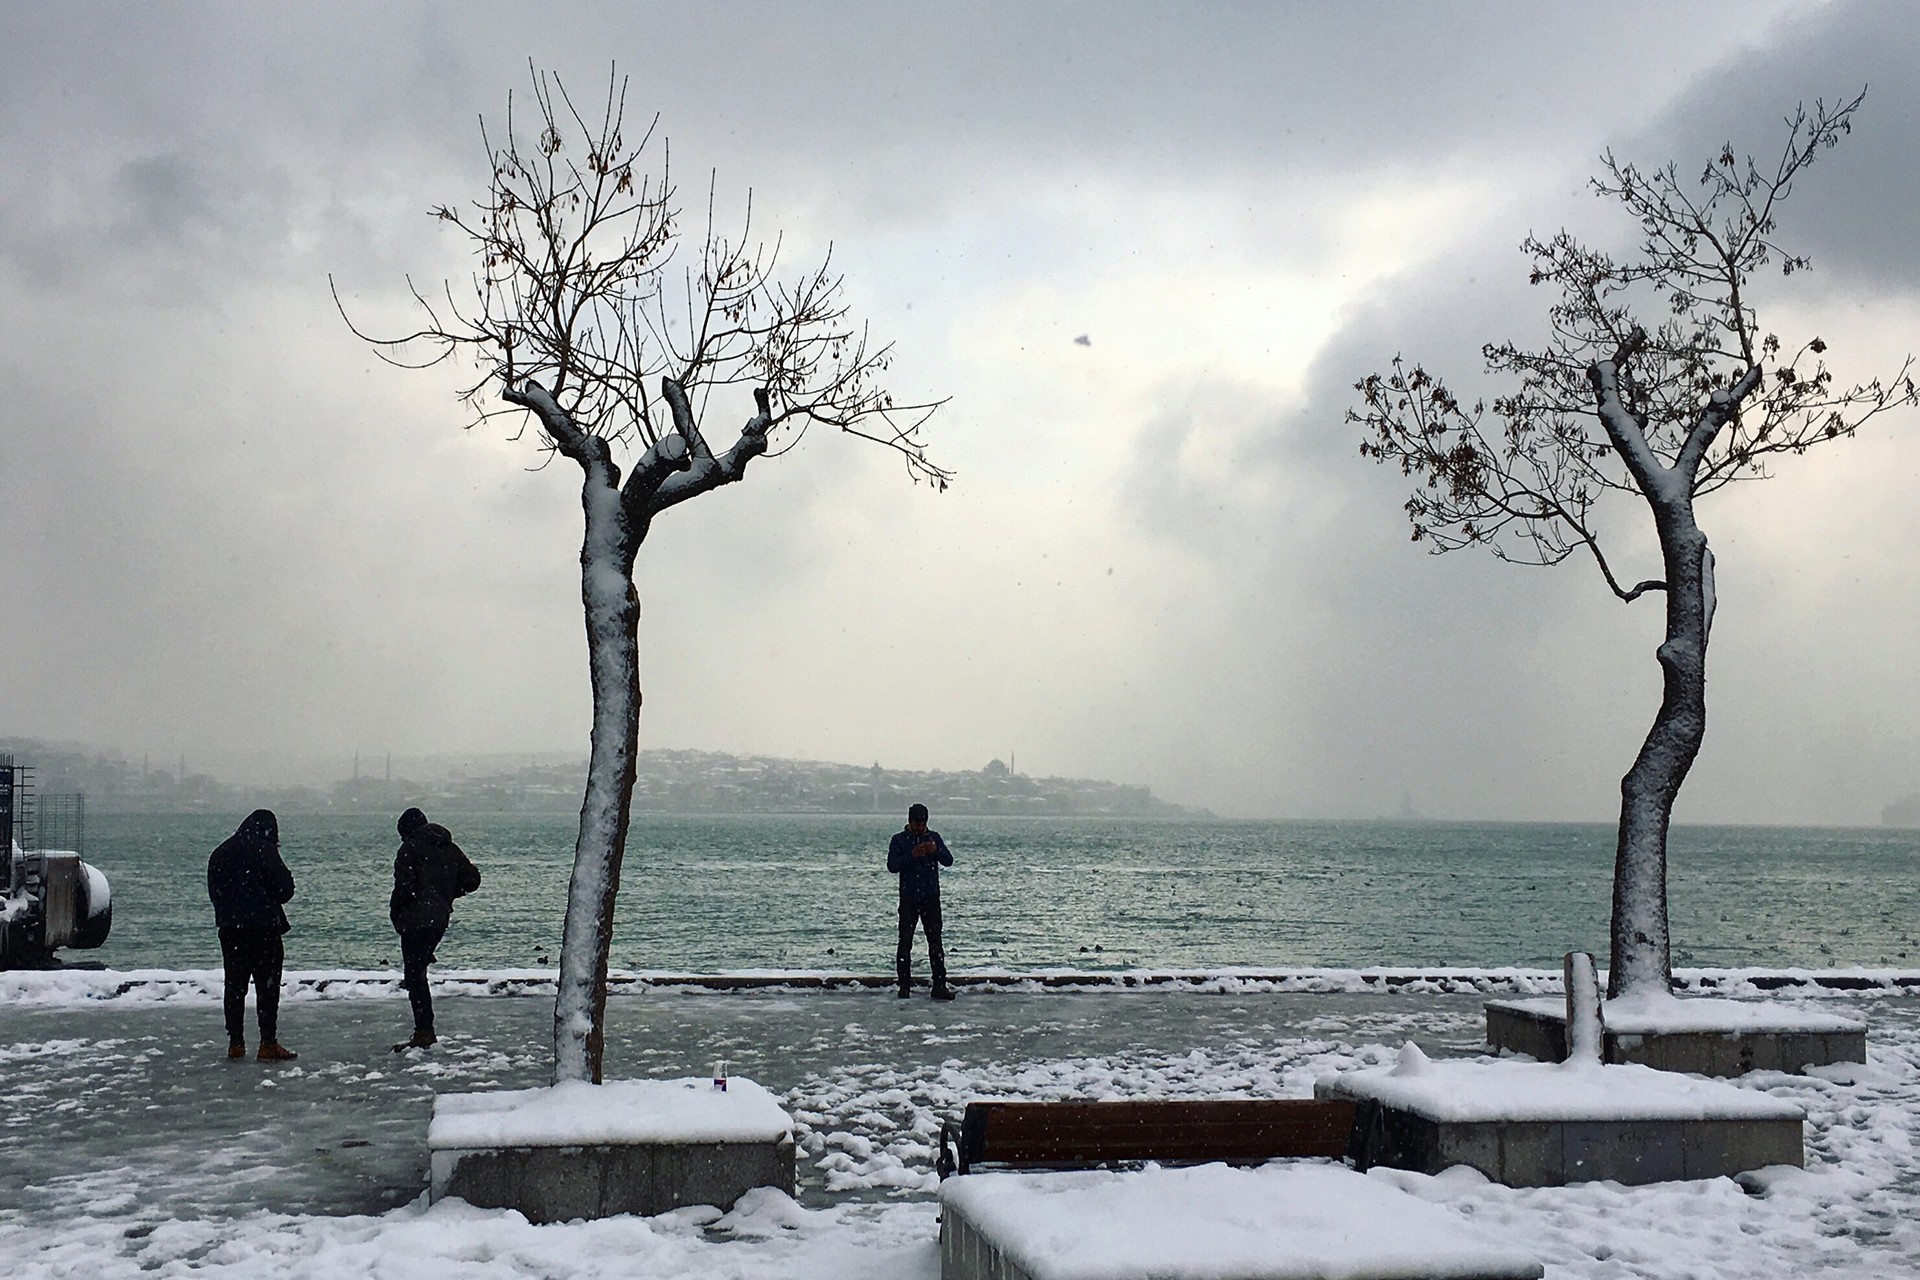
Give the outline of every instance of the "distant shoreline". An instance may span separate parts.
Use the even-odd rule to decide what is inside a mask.
[[[962,819],[1025,820],[1060,819],[1162,823],[1316,825],[1452,828],[1495,827],[1584,827],[1608,830],[1617,828],[1616,818],[1506,818],[1363,816],[1310,816],[1254,817],[1220,815],[1203,809],[1174,813],[1090,812],[991,812],[935,810],[932,823]],[[400,807],[301,807],[265,804],[271,797],[242,797],[236,804],[183,807],[127,806],[89,801],[89,817],[180,817],[239,818],[254,807],[271,807],[280,816],[390,820],[400,811]],[[665,818],[874,819],[890,823],[902,820],[898,814],[807,809],[767,810],[634,809],[629,810],[633,818]],[[1778,823],[1718,821],[1675,821],[1670,829],[1691,831],[1726,830],[1866,832],[1913,835],[1916,855],[1920,855],[1920,828],[1874,823]],[[436,805],[433,814],[450,818],[577,818],[577,809],[470,808]]]
[[[976,770],[912,770],[884,766],[670,748],[647,748],[638,753],[631,806],[636,813],[899,814],[913,801],[927,802],[936,812],[1047,816],[1211,816],[1207,810],[1161,800],[1146,786],[1095,779],[1023,773],[997,758]],[[83,793],[92,812],[198,813],[264,807],[287,813],[396,812],[415,804],[433,811],[480,813],[576,813],[587,773],[585,756],[559,762],[503,754],[462,767],[445,760],[412,776],[384,756],[377,772],[354,757],[351,777],[293,782],[226,782],[190,768],[183,754],[172,772],[114,754],[70,749],[32,739],[0,739],[22,764],[37,771],[40,795]]]
[[[243,797],[232,806],[129,807],[89,802],[88,816],[138,817],[241,816],[254,807],[270,807],[281,816],[392,818],[401,810],[393,806],[355,808],[287,806],[253,803],[273,797]],[[934,811],[933,822],[962,818],[1025,819],[1091,819],[1160,822],[1400,822],[1396,819],[1241,818],[1223,817],[1201,809],[1177,813],[1108,811]],[[810,809],[646,809],[635,807],[629,811],[633,818],[707,818],[722,817],[800,819],[811,818],[854,819],[868,818],[892,824],[904,820],[901,813]],[[578,809],[466,808],[449,805],[434,805],[433,815],[461,818],[577,818]]]

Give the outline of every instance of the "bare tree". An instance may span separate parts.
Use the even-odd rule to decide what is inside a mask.
[[[1512,563],[1548,565],[1588,555],[1619,601],[1659,592],[1666,598],[1666,636],[1657,651],[1665,691],[1651,730],[1623,781],[1611,924],[1610,995],[1671,988],[1666,873],[1667,837],[1673,803],[1705,737],[1705,654],[1714,610],[1713,555],[1695,516],[1695,500],[1738,481],[1766,476],[1772,460],[1845,436],[1888,409],[1917,403],[1911,355],[1892,376],[1842,386],[1828,370],[1820,337],[1788,344],[1759,324],[1749,286],[1770,265],[1788,276],[1811,265],[1775,239],[1780,208],[1815,159],[1847,134],[1865,92],[1839,106],[1800,107],[1786,120],[1788,137],[1777,164],[1765,167],[1725,146],[1691,183],[1670,165],[1647,173],[1606,153],[1591,187],[1631,215],[1641,232],[1637,253],[1620,259],[1562,232],[1550,239],[1526,238],[1532,283],[1557,287],[1547,345],[1534,351],[1507,341],[1482,348],[1488,373],[1506,381],[1507,393],[1467,407],[1423,367],[1400,360],[1355,384],[1362,401],[1346,417],[1363,429],[1362,454],[1398,467],[1416,483],[1405,505],[1415,539],[1440,553],[1477,545]],[[1662,555],[1662,575],[1628,584],[1603,551],[1597,512],[1611,493],[1635,493],[1647,504]]]
[[[741,478],[751,460],[788,449],[813,424],[894,449],[911,478],[944,490],[951,475],[925,456],[920,430],[939,403],[900,404],[880,385],[892,351],[852,323],[830,257],[790,277],[779,271],[779,245],[753,241],[750,199],[734,236],[717,230],[710,187],[703,233],[689,257],[662,142],[657,172],[646,167],[657,119],[635,140],[625,133],[626,79],[611,75],[602,109],[584,117],[558,75],[532,71],[532,137],[522,134],[511,97],[502,138],[481,127],[491,174],[484,194],[469,207],[443,206],[431,211],[465,239],[477,261],[468,292],[445,286],[433,297],[413,289],[424,323],[398,338],[355,331],[394,363],[417,368],[464,357],[475,372],[459,393],[479,423],[503,413],[534,427],[538,448],[579,466],[585,530],[580,558],[593,707],[590,759],[568,895],[554,1023],[555,1080],[601,1080],[609,946],[635,776],[640,708],[635,561],[654,520],[670,508]],[[716,454],[703,435],[703,420],[749,392],[751,408],[731,446]]]

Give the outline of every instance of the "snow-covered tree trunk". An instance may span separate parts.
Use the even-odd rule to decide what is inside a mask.
[[[638,552],[658,512],[724,484],[738,482],[750,460],[767,452],[771,410],[767,389],[755,388],[756,415],[748,420],[734,446],[718,457],[708,448],[681,383],[663,377],[660,394],[672,413],[675,430],[661,435],[634,464],[624,483],[607,439],[583,430],[546,389],[531,379],[503,390],[505,400],[535,413],[554,448],[580,465],[585,533],[580,557],[593,706],[590,757],[564,922],[554,1026],[554,1080],[602,1081],[606,988],[614,915],[636,772],[641,695],[638,666],[639,600],[632,580]]]
[[[636,772],[641,694],[638,665],[639,600],[633,584],[634,561],[651,523],[651,511],[640,498],[649,497],[667,473],[687,468],[688,456],[682,436],[672,434],[641,459],[625,491],[607,440],[584,431],[541,384],[528,380],[502,392],[507,401],[534,412],[555,449],[581,466],[584,527],[580,564],[592,701],[590,755],[564,920],[554,1021],[554,1080],[602,1081],[605,1003],[614,914]]]
[[[1526,237],[1531,283],[1557,287],[1559,299],[1548,308],[1551,336],[1538,349],[1503,341],[1482,347],[1487,371],[1512,382],[1489,400],[1462,401],[1422,366],[1394,358],[1390,374],[1372,373],[1354,385],[1363,401],[1347,418],[1365,429],[1360,454],[1400,468],[1415,483],[1405,505],[1414,539],[1437,553],[1481,545],[1511,563],[1553,565],[1589,552],[1612,593],[1624,603],[1656,590],[1667,596],[1661,707],[1622,785],[1611,929],[1611,994],[1667,992],[1672,986],[1665,855],[1673,805],[1704,740],[1706,650],[1714,612],[1713,558],[1694,514],[1694,501],[1740,480],[1765,477],[1769,462],[1847,437],[1884,411],[1920,405],[1919,359],[1908,354],[1889,375],[1841,385],[1826,365],[1827,343],[1816,334],[1795,345],[1760,325],[1748,291],[1766,267],[1793,276],[1811,264],[1776,239],[1780,208],[1808,167],[1849,133],[1865,90],[1850,99],[1795,109],[1778,163],[1767,166],[1724,145],[1691,182],[1674,163],[1646,170],[1606,153],[1592,189],[1622,206],[1642,232],[1637,252],[1623,258],[1562,231],[1550,238]],[[1611,492],[1638,492],[1653,515],[1666,576],[1627,585],[1603,551],[1597,504]],[[1650,306],[1658,316],[1651,330],[1634,320]]]
[[[1674,801],[1704,741],[1706,722],[1705,661],[1711,612],[1712,556],[1705,536],[1695,521],[1689,496],[1676,484],[1675,491],[1661,500],[1650,494],[1663,553],[1667,601],[1665,637],[1656,654],[1663,672],[1663,694],[1658,712],[1639,753],[1621,783],[1622,802],[1614,876],[1609,992],[1613,998],[1645,989],[1671,989],[1670,937],[1667,904],[1667,841]]]
[[[641,695],[638,666],[639,600],[631,578],[634,536],[622,507],[617,471],[603,455],[584,464],[583,493],[585,532],[580,560],[592,693],[591,749],[564,924],[554,1025],[554,1079],[601,1082],[605,1002],[614,913],[636,772]]]
[[[1597,363],[1588,371],[1599,419],[1652,511],[1662,551],[1665,580],[1643,586],[1663,588],[1667,604],[1665,637],[1656,654],[1663,673],[1663,699],[1643,746],[1621,783],[1622,799],[1613,888],[1609,996],[1672,988],[1666,876],[1667,841],[1674,801],[1703,743],[1706,723],[1705,659],[1715,602],[1712,553],[1692,511],[1696,475],[1709,447],[1759,383],[1759,368],[1753,365],[1730,387],[1715,390],[1703,404],[1671,463],[1664,462],[1648,444],[1645,422],[1631,411],[1623,391],[1622,370],[1646,336],[1637,329],[1611,360]]]

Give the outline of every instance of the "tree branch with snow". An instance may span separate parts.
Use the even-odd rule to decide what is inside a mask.
[[[1809,167],[1850,132],[1865,91],[1834,106],[1818,101],[1787,116],[1787,138],[1776,161],[1765,166],[1725,145],[1691,182],[1671,163],[1649,173],[1607,152],[1591,187],[1635,222],[1641,234],[1636,254],[1620,258],[1568,233],[1524,239],[1532,283],[1557,289],[1542,344],[1488,343],[1482,357],[1495,393],[1468,406],[1426,369],[1399,359],[1355,384],[1361,400],[1346,417],[1361,429],[1361,455],[1400,469],[1415,485],[1405,505],[1414,537],[1437,554],[1480,545],[1505,561],[1548,566],[1587,550],[1614,596],[1627,603],[1656,590],[1666,601],[1666,634],[1657,652],[1663,680],[1662,705],[1622,788],[1609,981],[1613,994],[1671,984],[1664,858],[1672,805],[1706,733],[1705,656],[1714,605],[1713,556],[1694,513],[1697,500],[1734,482],[1765,477],[1770,459],[1847,437],[1884,412],[1918,403],[1912,355],[1886,375],[1841,385],[1824,363],[1828,345],[1816,334],[1791,347],[1760,325],[1752,294],[1763,268],[1791,277],[1812,265],[1778,239],[1780,210]],[[1615,492],[1639,495],[1653,523],[1662,572],[1627,588],[1601,547],[1600,503]]]
[[[885,384],[894,353],[852,320],[829,248],[818,263],[794,273],[782,266],[782,243],[756,241],[750,196],[734,232],[722,232],[710,183],[702,232],[689,238],[663,141],[656,146],[657,117],[631,138],[626,129],[628,81],[611,70],[602,103],[583,111],[559,76],[530,68],[532,110],[519,109],[511,96],[500,134],[481,126],[490,174],[478,199],[430,211],[467,245],[475,264],[463,290],[446,285],[433,297],[408,284],[408,299],[423,320],[384,337],[353,320],[334,290],[343,317],[384,359],[410,369],[464,363],[469,374],[454,390],[479,426],[506,411],[535,426],[537,447],[580,465],[584,532],[580,563],[593,707],[590,759],[564,925],[554,1034],[556,1079],[601,1079],[606,976],[639,742],[638,597],[632,580],[638,553],[659,514],[722,485],[740,481],[754,458],[788,451],[816,423],[879,445],[897,455],[910,479],[944,491],[952,474],[928,456],[922,430],[943,400],[897,401]],[[718,456],[707,445],[702,418],[749,405],[736,441]]]

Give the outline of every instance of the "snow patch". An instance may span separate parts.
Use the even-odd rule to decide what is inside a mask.
[[[1432,1065],[1431,1060],[1414,1042],[1408,1041],[1402,1047],[1397,1056],[1396,1063],[1387,1073],[1397,1078],[1416,1077],[1427,1073]]]
[[[770,1187],[758,1187],[749,1190],[736,1201],[731,1210],[716,1219],[710,1226],[715,1232],[725,1232],[741,1238],[766,1238],[805,1228],[816,1215],[803,1208],[782,1190]]]

